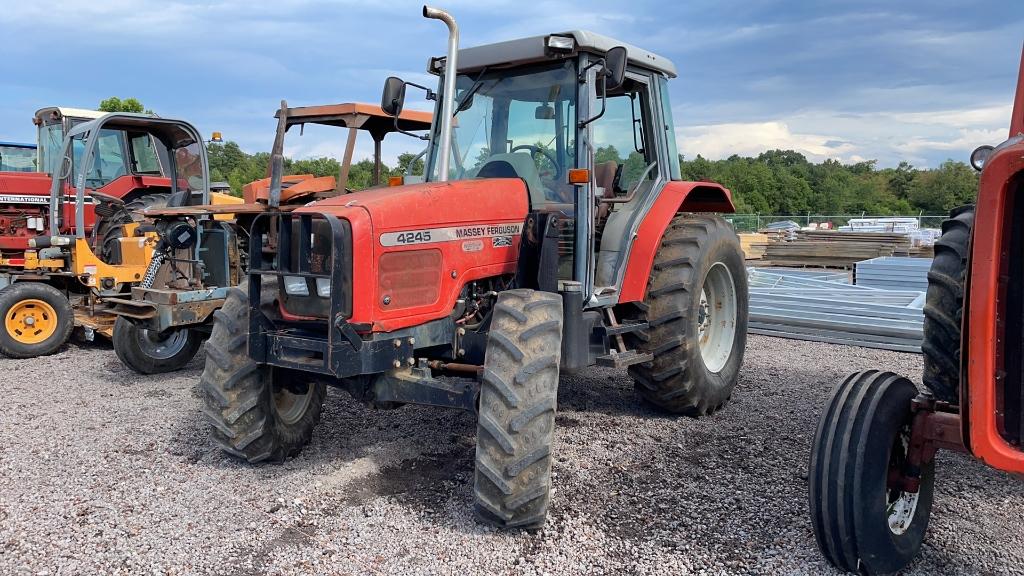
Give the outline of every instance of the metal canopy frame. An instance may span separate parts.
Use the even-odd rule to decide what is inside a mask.
[[[433,113],[413,110],[403,110],[398,118],[385,114],[378,105],[362,103],[341,103],[287,108],[285,130],[297,125],[301,127],[307,124],[312,124],[348,128],[346,145],[338,177],[338,189],[341,190],[347,187],[358,131],[363,130],[370,134],[374,142],[374,186],[379,185],[381,177],[381,143],[389,133],[399,131],[431,130]],[[275,118],[280,119],[281,109],[275,113]]]
[[[50,194],[50,232],[53,236],[58,234],[64,182],[73,177],[76,190],[75,200],[76,204],[75,237],[80,239],[85,237],[84,207],[85,197],[85,173],[94,160],[99,133],[105,129],[146,133],[159,140],[172,152],[176,149],[198,143],[203,181],[202,204],[209,203],[209,177],[206,150],[199,132],[194,126],[185,121],[166,118],[160,118],[145,114],[123,113],[110,113],[93,120],[75,125],[65,133],[59,171],[52,179]],[[174,153],[169,153],[169,174],[172,197],[178,190],[176,159]],[[85,140],[85,147],[78,165],[73,164],[73,140],[82,135]]]

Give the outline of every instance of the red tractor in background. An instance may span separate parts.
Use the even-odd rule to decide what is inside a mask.
[[[846,571],[876,574],[896,572],[911,562],[918,553],[926,533],[932,506],[936,451],[943,449],[969,454],[996,469],[1024,475],[1024,269],[1024,59],[1022,55],[1008,139],[996,147],[982,146],[972,153],[971,164],[981,172],[977,204],[956,209],[943,225],[943,234],[936,243],[924,311],[924,394],[910,380],[891,372],[874,370],[853,374],[835,388],[817,429],[809,468],[811,521],[819,548],[831,564]]]
[[[742,252],[734,229],[713,213],[734,211],[729,191],[714,183],[681,181],[668,89],[676,67],[662,56],[584,30],[551,34],[459,50],[457,24],[447,12],[424,6],[423,16],[443,21],[449,28],[448,56],[431,59],[428,70],[439,78],[439,90],[426,92],[436,102],[423,182],[358,192],[316,202],[289,213],[257,218],[251,233],[248,285],[231,291],[215,319],[201,383],[213,440],[228,452],[250,462],[282,460],[299,452],[312,436],[329,384],[383,409],[414,403],[463,409],[477,415],[475,506],[480,517],[501,527],[536,527],[544,522],[550,498],[552,447],[559,376],[594,365],[628,368],[642,397],[666,411],[694,416],[709,415],[729,401],[742,362],[747,328],[747,284]],[[407,83],[392,76],[385,85],[381,108],[395,117],[401,115]],[[597,150],[629,150],[627,159],[595,161]],[[273,260],[260,259],[265,243],[273,241],[277,247]]]

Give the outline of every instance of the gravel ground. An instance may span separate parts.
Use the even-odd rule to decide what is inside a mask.
[[[638,402],[624,373],[598,368],[562,381],[556,438],[555,495],[547,526],[541,533],[496,533],[474,522],[470,509],[475,424],[468,414],[415,407],[383,412],[364,408],[339,391],[330,395],[312,444],[298,457],[282,465],[248,466],[228,458],[209,444],[196,390],[202,359],[181,373],[142,378],[122,366],[108,347],[75,346],[42,361],[0,360],[8,400],[0,421],[0,574],[624,574],[830,574],[814,545],[805,503],[808,452],[819,411],[832,384],[852,370],[884,366],[920,378],[920,356],[751,336],[744,370],[732,403],[716,416],[701,420],[667,417]],[[1024,574],[1023,500],[1020,481],[957,455],[941,455],[935,510],[924,552],[910,574]]]

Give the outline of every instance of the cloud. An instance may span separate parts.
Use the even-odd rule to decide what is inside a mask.
[[[694,157],[698,154],[710,159],[720,159],[736,154],[747,156],[754,156],[766,150],[775,149],[791,149],[802,153],[813,160],[819,161],[830,158],[845,160],[857,149],[854,145],[843,141],[836,135],[794,132],[786,121],[770,121],[751,123],[728,123],[676,129],[681,153],[690,158]]]

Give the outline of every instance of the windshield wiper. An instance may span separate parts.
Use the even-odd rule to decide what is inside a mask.
[[[478,75],[472,86],[470,87],[459,101],[453,114],[453,118],[461,111],[470,98],[472,98],[482,85],[483,83],[482,77],[487,71],[487,67],[484,67]]]

